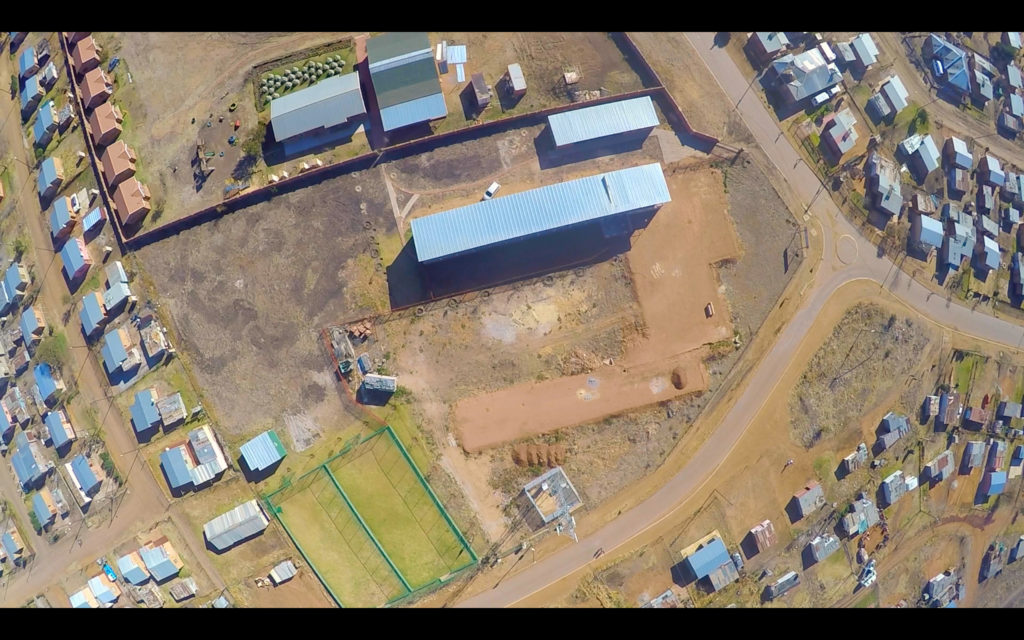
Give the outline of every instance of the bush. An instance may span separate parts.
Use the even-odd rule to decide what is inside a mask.
[[[66,336],[61,330],[41,340],[36,351],[36,356],[39,360],[48,364],[53,368],[60,369],[66,361],[68,353],[68,346]]]
[[[100,453],[100,457],[103,470],[109,475],[113,476],[116,475],[116,469],[113,462],[112,458],[108,452],[104,451]]]
[[[29,510],[29,515],[30,523],[38,535],[42,531],[42,526],[34,510]]]
[[[258,158],[262,157],[263,144],[266,136],[267,124],[261,121],[257,123],[256,127],[245,141],[242,146],[243,151],[246,155]]]
[[[18,79],[16,75],[12,74],[10,78],[10,92],[12,99],[17,95],[19,86]]]
[[[20,258],[28,249],[28,244],[26,239],[24,235],[19,235],[12,243],[12,249],[14,253],[16,258]]]

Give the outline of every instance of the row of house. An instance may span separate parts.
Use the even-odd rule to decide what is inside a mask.
[[[106,267],[105,287],[103,292],[91,292],[83,296],[80,316],[83,332],[87,340],[90,340],[128,305],[137,302],[137,298],[133,295],[129,286],[129,280],[121,261],[115,261]]]

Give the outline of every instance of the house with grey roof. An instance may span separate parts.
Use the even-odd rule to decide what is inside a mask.
[[[881,86],[878,92],[868,100],[867,109],[879,121],[897,114],[908,106],[908,93],[899,77],[894,74],[889,77]]]
[[[898,470],[887,477],[882,481],[881,486],[882,495],[886,505],[892,505],[904,495],[907,487],[906,480],[902,471]]]
[[[781,597],[800,584],[799,575],[794,571],[790,571],[781,577],[775,582],[767,586],[765,590],[765,598],[768,600],[774,600]]]
[[[999,418],[1008,420],[1022,417],[1022,405],[1019,403],[1011,401],[1001,401],[998,406],[996,415]]]
[[[276,141],[294,140],[300,137],[318,138],[351,124],[365,116],[366,110],[361,91],[359,73],[353,72],[346,74],[333,76],[317,82],[311,86],[275,99],[270,102],[271,116],[271,130]]]
[[[976,234],[973,226],[959,224],[954,222],[946,235],[943,246],[940,251],[941,264],[952,270],[958,270],[965,259],[973,255],[974,247],[976,243]]]
[[[850,109],[846,108],[841,111],[828,117],[829,121],[825,124],[822,138],[828,142],[830,148],[835,155],[837,164],[840,158],[854,147],[858,138],[858,134],[855,127],[856,121]]]
[[[839,524],[840,531],[848,538],[864,533],[871,527],[875,525],[879,522],[879,515],[878,510],[875,504],[866,498],[862,498],[852,502],[846,513],[842,518]]]
[[[1006,176],[998,160],[990,155],[985,155],[981,160],[978,166],[978,170],[979,182],[988,185],[1001,188],[1005,184]]]
[[[975,468],[981,466],[985,460],[986,447],[984,441],[969,441],[965,446],[964,452],[961,464],[961,473],[968,474]]]
[[[951,136],[946,141],[944,148],[944,153],[949,166],[956,167],[969,171],[973,168],[973,157],[964,141],[956,137]]]
[[[992,82],[986,74],[980,69],[976,67],[973,73],[973,78],[972,89],[973,87],[972,97],[977,104],[983,105],[994,98],[994,90]]]
[[[869,155],[866,165],[868,192],[871,202],[881,212],[893,217],[898,217],[902,209],[903,201],[900,184],[899,174],[895,164],[890,160],[881,156],[877,151],[872,151]]]
[[[1008,111],[1001,111],[997,118],[997,128],[1008,135],[1012,140],[1024,129],[1024,125],[1021,118],[1014,115]]]
[[[795,508],[798,518],[805,517],[814,511],[822,507],[826,503],[823,491],[819,483],[815,481],[808,484],[801,490],[794,494]]]
[[[1000,265],[1000,251],[999,246],[993,238],[984,235],[976,245],[975,251],[976,265],[978,269],[985,272],[998,269]]]
[[[940,154],[931,135],[914,134],[900,143],[898,148],[907,159],[910,167],[919,181],[923,182],[929,173],[938,168],[940,161]]]
[[[1011,63],[1006,66],[1006,76],[1007,86],[1010,91],[1024,89],[1024,83],[1022,81],[1021,71],[1015,64]]]
[[[977,230],[982,236],[986,236],[993,239],[997,238],[999,230],[997,222],[989,216],[982,213],[975,218]],[[991,209],[994,200],[989,187],[986,186],[982,189],[989,189],[989,193],[986,204],[986,212]],[[981,207],[979,202],[979,210]]]
[[[868,33],[862,33],[851,40],[850,46],[853,51],[856,61],[861,67],[865,69],[876,63],[879,55],[879,51],[872,38]]]
[[[843,458],[841,465],[841,471],[845,476],[860,468],[865,464],[868,456],[868,451],[866,443],[860,443],[855,451]]]
[[[918,215],[912,224],[912,237],[924,250],[927,256],[933,251],[937,251],[942,245],[944,237],[943,224],[938,220],[926,215]]]
[[[769,78],[773,79],[783,100],[790,104],[799,104],[818,94],[826,91],[841,82],[843,76],[834,63],[828,63],[816,48],[797,55],[787,54],[775,59],[769,68]]]
[[[244,503],[204,524],[203,530],[205,538],[211,546],[218,551],[223,551],[262,532],[268,526],[269,521],[256,500],[254,499]]]
[[[791,44],[784,32],[752,32],[749,37],[747,43],[748,50],[755,59],[763,64],[767,63],[789,50]]]
[[[924,469],[923,476],[928,478],[932,484],[936,484],[950,477],[953,471],[954,465],[954,460],[952,450],[946,450],[941,454],[927,464]]]
[[[815,563],[822,561],[840,549],[841,545],[839,540],[835,535],[827,534],[823,536],[819,535],[812,539],[808,545],[808,550],[809,554]]]

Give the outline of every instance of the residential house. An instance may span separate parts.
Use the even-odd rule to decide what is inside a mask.
[[[197,591],[197,586],[193,578],[189,577],[178,581],[173,584],[168,591],[172,598],[177,602],[181,602],[190,598],[194,597]]]
[[[106,267],[106,289],[103,294],[104,307],[108,312],[113,313],[120,309],[125,303],[134,300],[128,284],[128,278],[121,261],[115,261]],[[142,335],[144,346],[147,341],[145,335]]]
[[[85,276],[92,264],[92,260],[83,237],[79,236],[68,240],[64,245],[61,251],[61,256],[65,275],[69,283],[77,282],[81,278]]]
[[[38,194],[41,199],[47,199],[54,195],[63,182],[64,178],[63,166],[60,158],[49,157],[44,160],[40,166],[39,173],[37,180]]]
[[[21,425],[28,423],[30,418],[25,400],[18,387],[12,386],[4,397],[2,402],[5,413],[13,419],[13,421]],[[20,375],[20,370],[16,367],[16,371]],[[26,364],[25,368],[27,368],[27,359]]]
[[[156,407],[157,392],[154,387],[136,392],[133,403],[130,407],[131,420],[136,433],[141,434],[159,426],[161,421],[159,413]]]
[[[973,73],[973,87],[972,97],[976,103],[982,106],[994,98],[994,88],[990,79],[981,69],[976,67]]]
[[[45,94],[45,90],[37,76],[31,76],[25,83],[20,95],[21,113],[23,119],[27,120]]]
[[[998,222],[987,215],[981,214],[976,219],[977,223],[976,225],[979,237],[984,236],[993,239],[998,238],[999,230]]]
[[[91,609],[100,608],[101,604],[98,602],[87,585],[86,587],[75,593],[69,596],[69,601],[72,608],[89,608]]]
[[[716,592],[738,579],[738,573],[721,539],[716,537],[712,537],[690,554],[685,557],[682,564],[683,571],[687,578],[694,580],[710,592]]]
[[[1021,219],[1021,209],[1014,205],[1008,205],[1001,210],[1001,217],[1004,223],[1009,226],[1012,226],[1020,223]]]
[[[966,407],[964,414],[964,420],[965,426],[970,426],[976,429],[980,429],[991,419],[991,409],[984,409],[979,406],[977,407]]]
[[[766,64],[778,56],[786,52],[791,48],[791,44],[784,32],[753,32],[749,37],[747,43],[748,50],[754,59],[761,64]]]
[[[774,81],[783,100],[788,103],[798,104],[830,89],[841,82],[843,76],[834,63],[827,63],[821,53],[816,48],[797,55],[787,54],[774,60],[769,68],[768,74]]]
[[[1011,63],[1006,66],[1006,81],[1008,90],[1011,92],[1018,90],[1024,89],[1024,83],[1022,81],[1021,71],[1015,64]]]
[[[823,491],[819,483],[815,481],[808,484],[794,495],[797,518],[805,517],[825,504],[825,499]]]
[[[1004,186],[1006,177],[1002,169],[998,160],[992,156],[986,154],[982,159],[978,167],[978,178],[980,183],[1000,188]]]
[[[21,314],[19,321],[19,326],[22,338],[26,347],[31,347],[36,345],[40,340],[46,328],[46,323],[42,313],[33,306],[28,306]]]
[[[35,515],[40,527],[45,530],[55,521],[57,514],[57,509],[48,490],[44,487],[40,491],[33,495],[32,504],[32,511]]]
[[[879,436],[876,446],[880,451],[884,451],[890,448],[900,439],[910,432],[910,425],[906,416],[890,412],[882,419],[878,432]]]
[[[878,92],[868,100],[867,109],[872,112],[878,120],[882,120],[890,116],[894,116],[908,106],[908,99],[909,95],[898,75],[891,75],[881,86]]]
[[[24,296],[27,287],[30,283],[30,277],[27,268],[19,262],[12,262],[7,269],[4,276],[3,284],[3,288],[11,304],[19,304]]]
[[[122,131],[123,115],[118,106],[112,102],[106,102],[97,107],[88,118],[89,130],[94,144],[97,148],[109,145],[115,141]]]
[[[1002,36],[1001,41],[1009,46],[1016,51],[1021,48],[1021,37],[1020,32],[1004,32]]]
[[[117,565],[122,577],[133,585],[138,586],[146,583],[149,579],[150,575],[146,568],[145,563],[140,555],[138,550],[133,550],[117,559]]]
[[[927,250],[928,254],[941,248],[944,238],[943,227],[941,222],[926,215],[919,215],[912,226],[913,236],[916,242]]]
[[[934,577],[927,583],[923,592],[923,599],[929,607],[938,608],[946,607],[956,599],[957,593],[957,579],[955,573],[951,571],[947,571]]]
[[[65,35],[70,46],[74,46],[76,44],[81,40],[91,35],[91,32],[66,32]]]
[[[1012,171],[1006,171],[1006,178],[1001,192],[1003,201],[1011,203],[1019,199],[1019,185],[1020,183],[1018,174]]]
[[[101,486],[103,474],[97,469],[92,460],[84,455],[80,454],[67,463],[72,474],[77,488],[86,496],[90,498],[96,494]]]
[[[970,188],[970,178],[968,170],[961,169],[957,167],[952,167],[948,173],[948,184],[951,195],[958,194],[961,198]]]
[[[55,242],[55,244],[67,238],[74,228],[78,221],[79,214],[75,211],[69,196],[59,196],[52,202],[50,218],[51,235]]]
[[[1000,265],[1000,253],[999,246],[992,237],[985,236],[977,243],[975,249],[976,265],[978,269],[984,271],[997,270]]]
[[[77,435],[71,422],[63,409],[47,412],[44,420],[50,440],[54,448],[59,451],[67,445],[77,439]]]
[[[973,469],[982,465],[985,460],[985,443],[981,441],[969,441],[965,447],[961,465],[961,470],[965,475],[970,473]]]
[[[1007,111],[1001,111],[997,118],[997,128],[1006,133],[1013,139],[1024,129],[1024,124],[1020,118]]]
[[[886,505],[892,505],[906,493],[907,486],[906,479],[902,471],[896,471],[884,479],[881,485],[882,495]]]
[[[1019,403],[1011,401],[1001,401],[998,406],[996,414],[998,418],[1006,420],[1007,422],[1011,419],[1024,417],[1022,413],[1022,405]]]
[[[949,137],[944,146],[944,154],[947,159],[948,166],[959,168],[969,172],[973,167],[973,157],[964,141],[956,137]]]
[[[774,544],[777,540],[773,525],[770,520],[765,520],[750,530],[749,534],[754,541],[758,552],[762,552]]]
[[[988,214],[994,206],[995,202],[995,195],[991,186],[987,185],[983,185],[978,191],[977,200],[977,204],[978,210],[981,215],[981,219],[986,219]]]
[[[10,455],[12,467],[23,491],[27,492],[41,484],[49,469],[45,456],[39,448],[37,439],[28,432],[18,431],[13,439],[14,453]]]
[[[925,465],[924,474],[934,484],[943,481],[951,475],[954,467],[954,460],[952,450],[947,450]]]
[[[850,45],[857,62],[864,70],[877,62],[879,51],[877,47],[868,33],[862,33],[851,40]]]
[[[940,160],[940,154],[931,135],[914,134],[900,143],[899,148],[908,160],[908,164],[919,181],[923,182],[929,173],[938,168]]]
[[[25,550],[24,543],[16,526],[12,523],[9,528],[0,538],[0,543],[6,555],[15,565],[24,566],[24,555]]]
[[[923,215],[933,215],[937,210],[939,200],[937,196],[931,195],[927,195],[920,193],[915,193],[911,200],[911,208],[917,213]]]
[[[107,317],[103,299],[99,292],[92,292],[85,294],[82,300],[82,308],[80,312],[80,317],[83,331],[87,339],[92,337],[107,323]]]
[[[46,404],[50,404],[55,401],[57,394],[65,389],[65,384],[58,374],[46,363],[38,363],[33,370],[33,374],[39,398]]]
[[[160,456],[161,466],[165,473],[172,491],[180,491],[190,488],[200,488],[216,479],[228,468],[222,449],[209,425],[205,425],[189,432],[188,440],[173,447],[166,448]]]
[[[1004,465],[1007,447],[1007,443],[1002,440],[989,439],[989,446],[986,467],[986,471],[1000,471]]]
[[[241,460],[247,469],[254,472],[260,472],[272,467],[285,457],[286,453],[285,447],[277,435],[273,430],[268,430],[245,443],[240,448]]]
[[[41,65],[46,64],[50,59],[50,47],[48,39],[44,37],[37,42],[36,49],[36,53],[38,64]]]
[[[838,55],[838,60],[845,65],[850,65],[856,63],[856,57],[849,42],[836,42],[836,51]]]
[[[49,61],[37,76],[44,89],[48,91],[56,84],[58,78],[58,74],[56,66],[53,61]]]
[[[1007,101],[1009,109],[1009,113],[1015,117],[1019,118],[1024,116],[1024,101],[1019,94],[1011,93],[1009,96]]]
[[[53,101],[50,100],[40,106],[35,122],[33,126],[34,144],[41,149],[45,149],[52,139],[53,135],[58,130],[57,121],[57,111]]]
[[[158,584],[177,576],[184,565],[179,555],[166,537],[161,537],[145,544],[138,550],[138,554],[145,564],[146,569]]]
[[[774,600],[784,595],[800,583],[799,576],[795,571],[790,571],[781,577],[775,582],[766,587],[765,593],[767,600]]]
[[[101,167],[106,183],[111,190],[126,179],[133,176],[136,170],[136,156],[134,152],[124,141],[118,140],[106,148],[101,158]]]
[[[829,534],[823,535],[825,536],[817,535],[808,545],[810,554],[815,563],[823,561],[841,548],[840,540],[836,536]]]
[[[111,581],[103,571],[88,581],[88,587],[96,601],[107,606],[113,606],[121,594],[121,589],[115,582]]]
[[[946,236],[940,255],[943,265],[952,270],[958,270],[964,260],[973,254],[976,238],[974,228],[970,226],[965,226],[953,222],[951,233]]]
[[[873,151],[869,155],[866,166],[868,193],[872,202],[879,211],[893,217],[898,217],[902,209],[903,201],[900,186],[900,180],[897,168],[893,162]]]
[[[117,215],[123,225],[133,225],[141,222],[151,209],[151,195],[148,188],[133,176],[122,181],[114,191],[113,198]]]
[[[165,429],[170,429],[184,422],[186,417],[186,408],[180,393],[175,393],[171,395],[160,399],[156,401],[155,405],[160,417],[162,423]]]
[[[27,47],[18,58],[19,64],[19,77],[23,80],[35,74],[39,68],[39,64],[34,47]]]
[[[101,351],[105,368],[110,376],[119,371],[129,372],[141,364],[142,358],[139,348],[135,346],[130,337],[128,331],[124,326],[115,330],[110,331],[104,335],[103,344]]]
[[[1024,469],[1024,445],[1017,445],[1011,457],[1008,479],[1012,479],[1021,476],[1022,472]]]
[[[94,109],[107,100],[113,92],[113,85],[101,68],[95,68],[85,74],[79,84],[81,96],[86,109]]]
[[[823,137],[828,143],[835,155],[837,163],[841,157],[855,146],[858,136],[855,126],[856,122],[850,109],[846,108],[840,112],[829,116],[829,120],[825,124],[823,131]]]
[[[840,530],[846,537],[851,538],[856,535],[864,533],[871,527],[879,522],[879,515],[877,507],[869,500],[865,498],[861,498],[851,503],[848,513],[841,518],[840,523]]]
[[[988,471],[983,478],[980,488],[984,495],[989,498],[1000,494],[1004,491],[1007,479],[1007,474],[1003,471]]]
[[[218,551],[223,551],[237,544],[262,531],[268,526],[269,522],[256,500],[252,499],[204,524],[203,530],[206,541]]]
[[[163,329],[153,316],[149,316],[148,319],[143,319],[140,323],[139,329],[142,342],[147,358],[152,360],[164,357],[166,351],[170,351],[170,344],[166,337]]]
[[[971,93],[971,81],[967,58],[963,51],[935,34],[931,34],[925,41],[923,49],[924,57],[933,61],[933,70],[937,78],[943,82],[943,86],[954,94],[963,95]]]
[[[72,63],[76,73],[79,77],[99,66],[100,62],[100,55],[101,47],[98,46],[92,36],[87,36],[75,44],[72,54]]]

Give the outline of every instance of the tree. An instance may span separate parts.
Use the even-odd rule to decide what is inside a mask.
[[[24,235],[20,235],[14,239],[12,243],[12,248],[16,258],[20,258],[28,249],[28,244],[26,239]]]
[[[36,350],[36,357],[42,362],[44,362],[59,370],[67,359],[68,351],[67,339],[63,331],[57,331],[52,335],[48,336],[41,341]]]
[[[242,145],[242,148],[245,154],[257,158],[262,157],[262,149],[266,134],[267,126],[265,122],[258,122],[256,127]]]
[[[29,516],[30,522],[37,534],[42,530],[42,526],[34,510],[29,510]]]
[[[17,94],[18,90],[18,80],[16,75],[12,74],[10,78],[10,92],[12,100]]]

